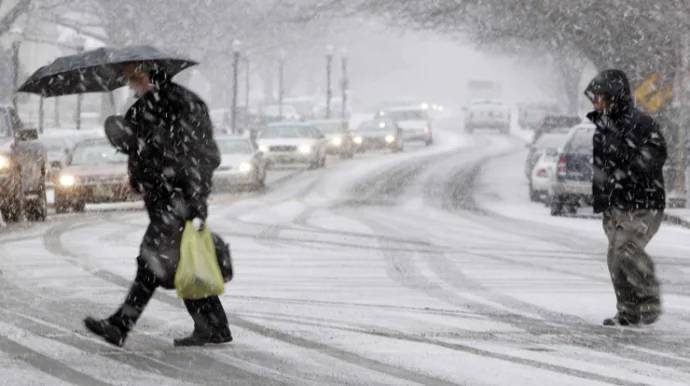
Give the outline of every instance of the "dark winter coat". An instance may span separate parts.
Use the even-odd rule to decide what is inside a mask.
[[[139,260],[153,270],[164,288],[172,288],[179,255],[181,235],[187,220],[197,217],[205,219],[208,214],[207,201],[211,192],[213,171],[220,165],[220,153],[213,137],[213,129],[205,103],[192,92],[173,82],[160,82],[155,89],[142,96],[127,112],[124,119],[127,128],[134,134],[136,141],[124,141],[130,144],[124,149],[128,155],[128,172],[132,188],[143,195],[150,222],[141,245]]]
[[[665,141],[659,126],[655,120],[635,107],[627,78],[621,70],[605,70],[590,82],[584,94],[591,98],[595,95],[609,95],[613,100],[613,106],[610,113],[606,115],[591,111],[587,116],[596,126],[593,142],[593,202],[595,214],[611,208],[618,208],[623,210],[646,209],[665,209],[665,192],[662,168],[667,158],[667,150]]]

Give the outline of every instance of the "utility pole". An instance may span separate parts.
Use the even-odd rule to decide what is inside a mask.
[[[347,66],[347,56],[348,52],[346,48],[342,48],[342,53],[341,64],[342,80],[341,82],[342,94],[341,117],[343,129],[348,129],[347,104],[348,77]]]
[[[284,110],[283,106],[284,94],[284,68],[285,56],[286,54],[284,50],[280,50],[279,55],[279,70],[278,77],[279,87],[278,91],[279,111],[279,115],[281,119],[284,119],[284,114],[283,116]]]
[[[238,86],[238,70],[240,55],[240,43],[238,40],[234,40],[232,45],[233,49],[233,69],[232,67],[233,75],[232,93],[233,95],[232,99],[231,114],[231,130],[232,134],[237,134],[237,118]]]
[[[80,93],[78,94],[77,95],[77,99],[76,122],[76,129],[79,130],[81,129],[81,122],[82,118],[81,115],[82,109],[83,95],[84,94]],[[84,39],[80,39],[77,48],[77,52],[82,53],[85,49],[85,44],[83,40]]]
[[[18,111],[17,106],[17,96],[16,91],[19,86],[18,82],[19,82],[20,63],[19,58],[19,51],[21,42],[18,40],[12,41],[12,52],[13,74],[13,86],[12,103],[15,111]]]
[[[331,79],[333,55],[333,46],[329,44],[326,48],[326,74],[327,78],[326,103],[326,119],[330,119],[331,115],[331,106],[332,92]]]

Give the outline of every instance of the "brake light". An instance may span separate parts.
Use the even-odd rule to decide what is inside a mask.
[[[547,171],[544,169],[540,169],[537,173],[537,177],[543,177],[543,178],[547,177]]]
[[[557,166],[557,173],[558,177],[565,177],[567,172],[567,159],[565,156],[561,156],[559,159]]]

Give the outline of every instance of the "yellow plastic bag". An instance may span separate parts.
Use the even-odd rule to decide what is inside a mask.
[[[187,299],[199,299],[224,293],[224,282],[218,262],[215,247],[210,229],[206,224],[200,232],[196,230],[192,222],[188,220],[182,235],[180,257],[174,280],[175,287],[180,298]]]

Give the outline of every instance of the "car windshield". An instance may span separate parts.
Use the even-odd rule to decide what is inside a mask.
[[[568,145],[569,151],[581,152],[585,152],[590,153],[593,149],[593,130],[584,129],[576,132],[570,141]]]
[[[428,117],[425,111],[419,110],[407,110],[405,111],[391,111],[386,114],[389,117],[394,120],[402,121],[407,120],[427,120]]]
[[[316,122],[312,124],[323,133],[325,134],[338,132],[341,131],[341,126],[342,126],[340,122]]]
[[[567,132],[562,134],[561,133],[557,134],[543,134],[535,144],[536,149],[550,149],[557,148],[563,144],[567,136]]]
[[[309,127],[301,126],[270,126],[265,128],[264,128],[259,137],[260,138],[307,138],[311,137],[311,131]]]
[[[221,154],[252,154],[252,147],[249,141],[245,140],[235,139],[217,139],[217,141]]]
[[[83,145],[78,145],[73,152],[71,165],[96,165],[109,164],[126,163],[128,160],[127,154],[119,153],[109,144],[85,144]]]
[[[52,152],[56,152],[63,151],[69,148],[69,145],[66,139],[62,138],[43,138],[38,140],[48,151]]]
[[[357,131],[387,131],[392,129],[392,125],[383,121],[364,121],[358,126]]]

